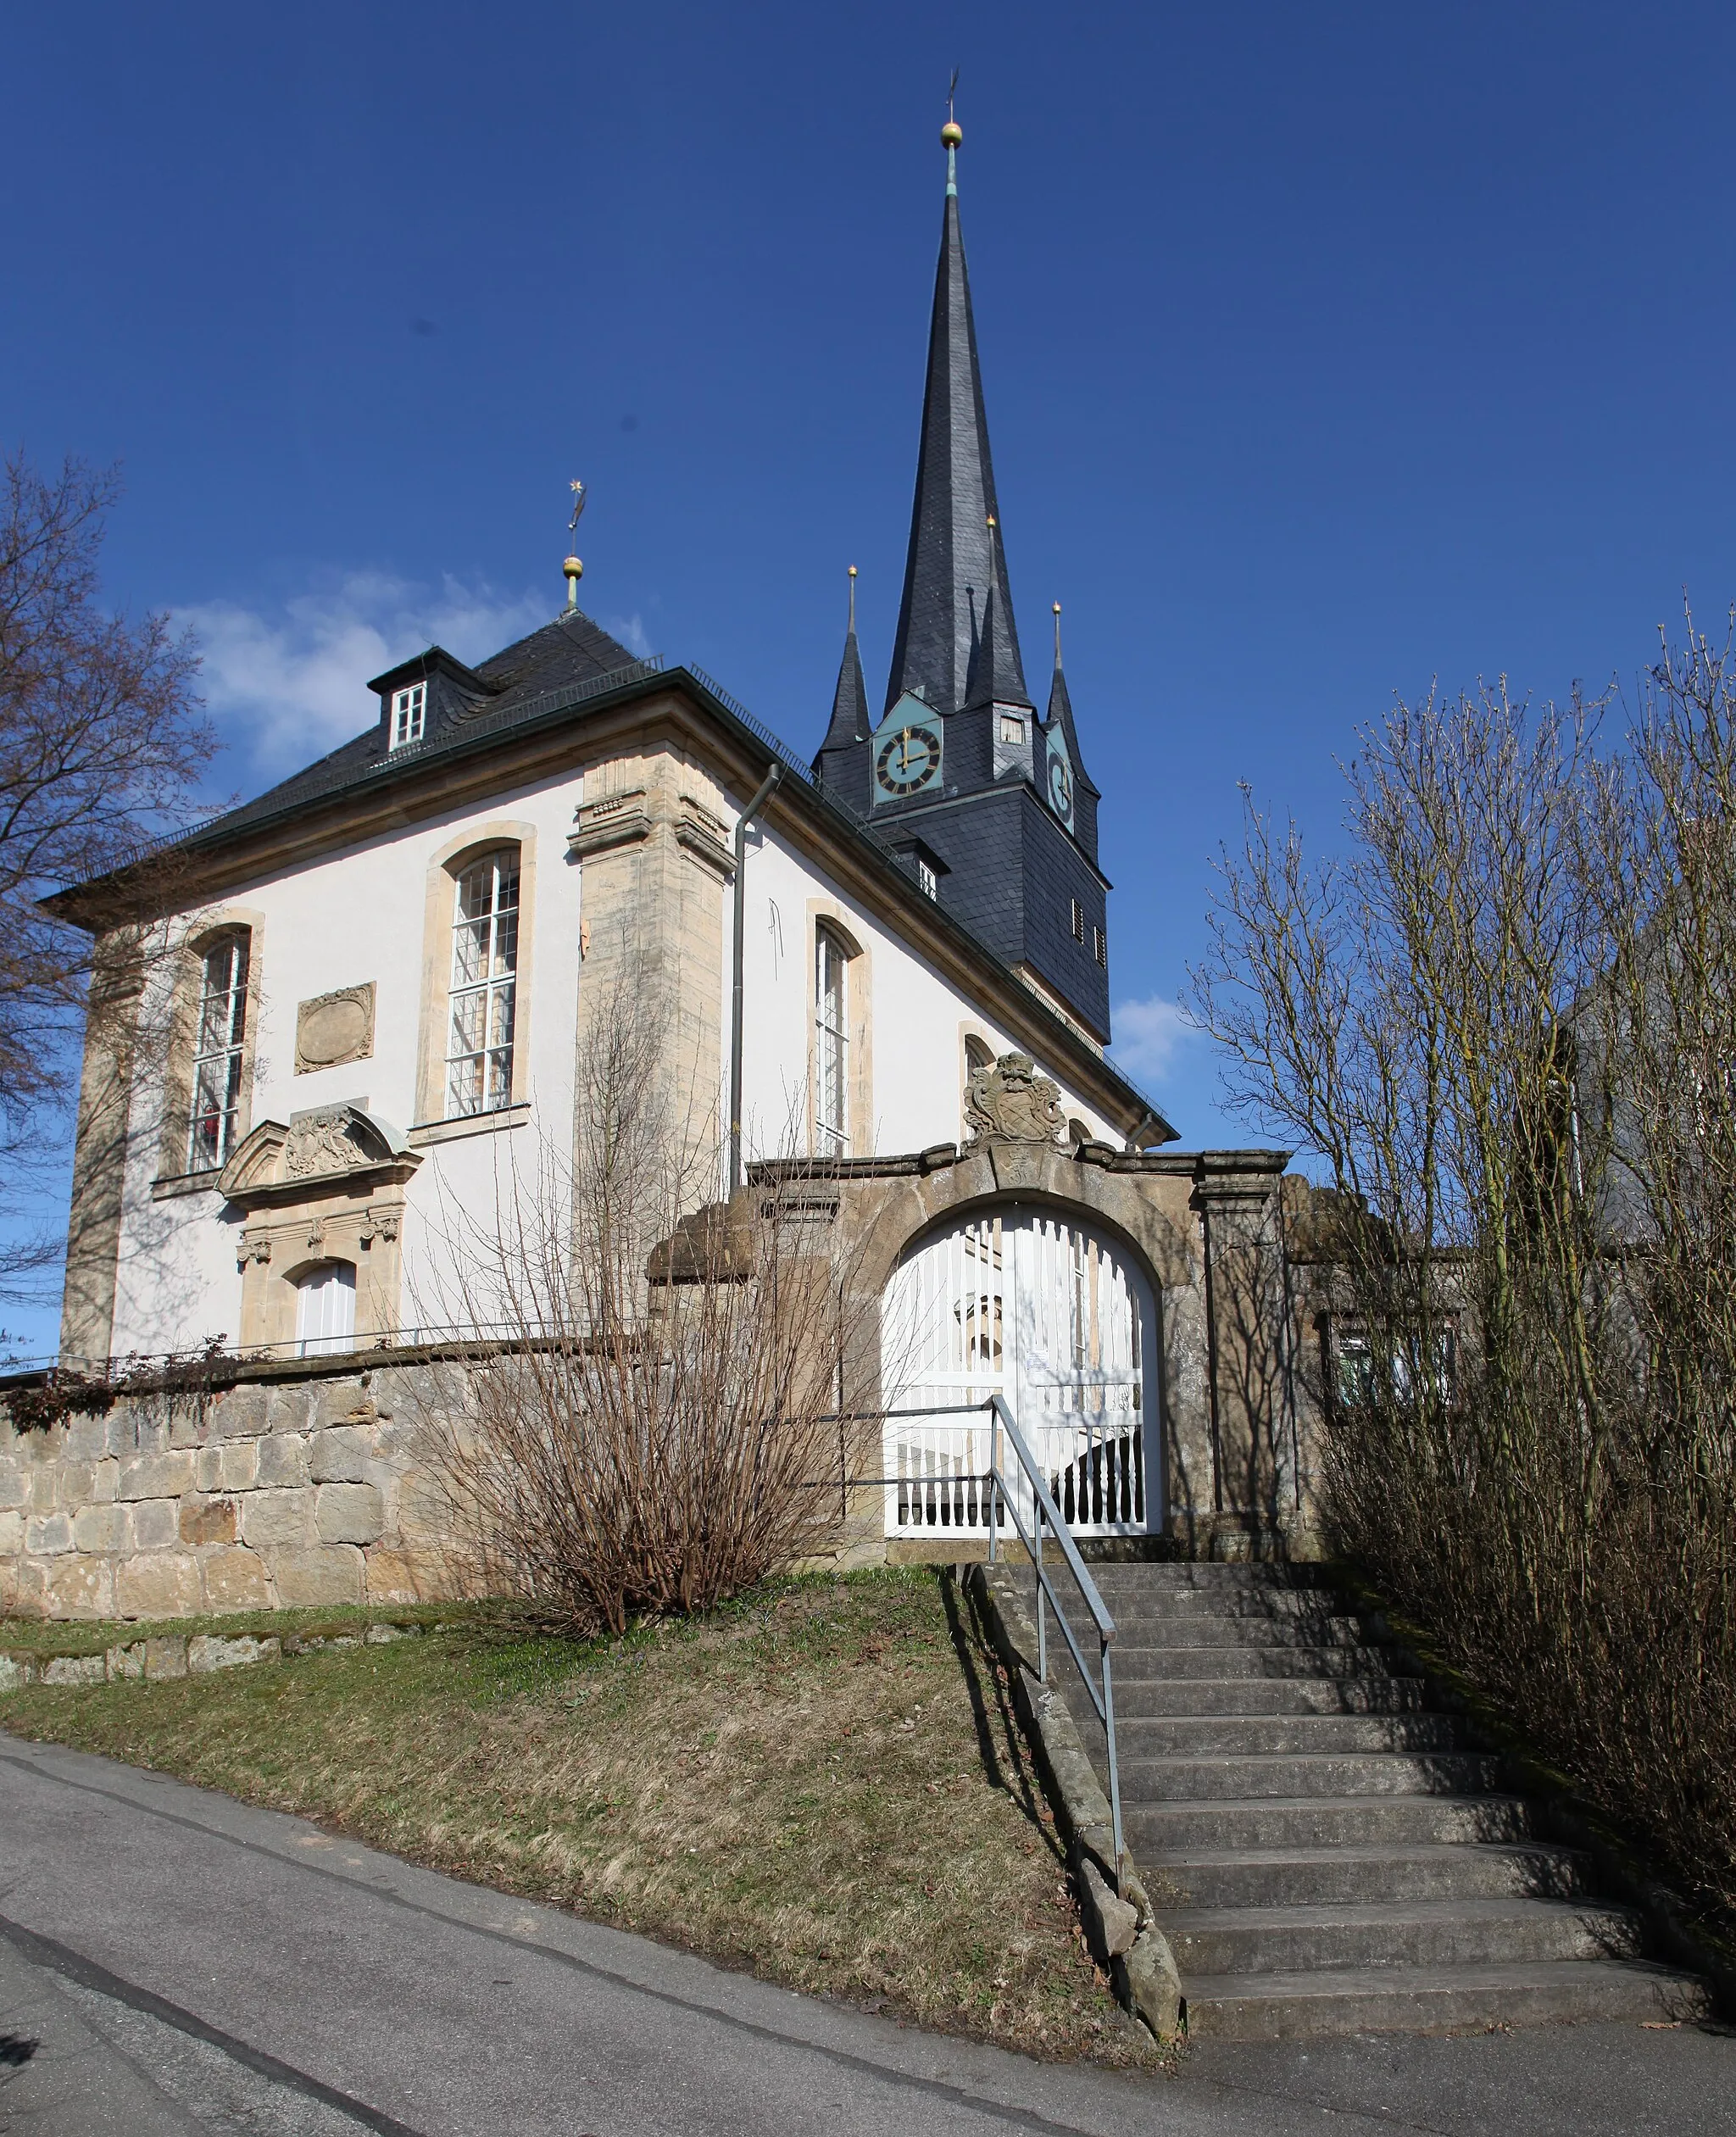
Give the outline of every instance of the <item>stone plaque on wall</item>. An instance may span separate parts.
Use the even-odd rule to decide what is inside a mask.
[[[370,1058],[374,1043],[376,983],[369,982],[342,988],[298,1005],[296,1032],[295,1071],[298,1075]]]

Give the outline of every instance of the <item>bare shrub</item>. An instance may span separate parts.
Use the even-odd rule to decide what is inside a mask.
[[[526,1599],[551,1622],[579,1632],[619,1631],[637,1614],[701,1610],[828,1548],[840,1528],[848,1446],[838,1420],[854,1349],[855,1311],[823,1209],[791,1178],[721,1203],[699,1200],[719,1177],[715,1130],[696,1105],[677,1102],[655,977],[627,969],[599,993],[586,1025],[571,1157],[545,1141],[531,1168],[502,1177],[487,1215],[447,1210],[439,1249],[448,1275],[434,1280],[423,1313],[478,1333],[438,1369],[422,1415],[453,1529],[476,1579],[487,1592]]]
[[[1331,1537],[1608,1813],[1648,1839],[1682,1882],[1713,1903],[1736,1905],[1736,724],[1726,660],[1691,634],[1689,653],[1661,662],[1626,737],[1602,749],[1594,707],[1525,712],[1500,688],[1451,704],[1399,704],[1348,767],[1348,838],[1342,859],[1310,865],[1298,836],[1248,808],[1244,850],[1224,863],[1209,960],[1194,981],[1195,1011],[1225,1045],[1244,1107],[1311,1152],[1340,1196],[1333,1321],[1352,1350],[1325,1362],[1321,1505]]]

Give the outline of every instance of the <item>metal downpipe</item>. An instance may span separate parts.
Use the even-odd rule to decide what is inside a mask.
[[[747,836],[753,822],[783,775],[784,765],[776,762],[738,818],[734,833],[733,938],[729,1105],[729,1192],[732,1196],[742,1183],[743,1060],[744,1010],[743,967],[745,924],[745,856]]]

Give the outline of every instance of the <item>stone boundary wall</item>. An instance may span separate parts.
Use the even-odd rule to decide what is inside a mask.
[[[52,1687],[81,1686],[112,1682],[174,1680],[259,1663],[275,1663],[331,1649],[384,1644],[402,1638],[420,1635],[429,1629],[419,1622],[389,1620],[270,1635],[162,1634],[113,1644],[103,1650],[57,1653],[17,1649],[0,1651],[0,1694],[36,1683]],[[436,1624],[435,1633],[448,1629]]]
[[[125,1394],[105,1415],[75,1416],[45,1429],[21,1431],[0,1416],[0,1613],[55,1619],[162,1619],[287,1606],[413,1603],[454,1593],[444,1511],[437,1484],[414,1458],[423,1404],[437,1399],[436,1370],[427,1361],[364,1365],[352,1358],[263,1370],[225,1389]]]

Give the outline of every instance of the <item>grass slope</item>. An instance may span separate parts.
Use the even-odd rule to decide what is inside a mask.
[[[74,1689],[33,1687],[0,1698],[0,1723],[17,1734],[74,1745],[304,1817],[435,1867],[687,1946],[779,1981],[1039,2055],[1151,2065],[1159,2058],[1117,2009],[1082,1945],[1064,1862],[998,1671],[952,1582],[923,1568],[782,1582],[709,1617],[641,1628],[619,1640],[577,1644],[470,1617],[437,1633],[188,1680]]]

